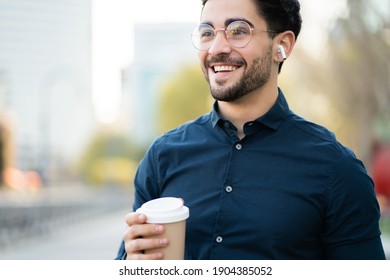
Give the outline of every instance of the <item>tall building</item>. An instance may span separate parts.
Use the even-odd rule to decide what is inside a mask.
[[[0,0],[0,80],[2,92],[0,104],[12,113],[13,125],[12,130],[16,155],[16,166],[21,169],[34,169],[42,173],[44,177],[50,177],[54,169],[59,169],[73,163],[83,148],[95,124],[91,98],[90,76],[91,58],[90,36],[91,22],[91,0],[42,0],[38,1],[24,0]]]
[[[191,63],[197,63],[197,53],[194,49],[191,43],[190,35],[195,25],[191,23],[156,23],[152,24],[136,24],[134,30],[134,60],[132,65],[124,71],[124,109],[128,114],[131,125],[130,133],[132,138],[141,143],[146,143],[151,141],[156,135],[156,118],[155,114],[157,108],[158,96],[165,81],[181,67],[186,64]]]

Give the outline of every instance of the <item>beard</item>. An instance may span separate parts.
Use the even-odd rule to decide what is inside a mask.
[[[243,74],[239,81],[233,85],[229,87],[225,88],[222,87],[224,82],[219,83],[217,87],[211,86],[206,70],[205,74],[206,78],[210,86],[210,91],[212,96],[215,100],[229,102],[235,101],[247,95],[257,89],[265,85],[269,80],[271,74],[272,58],[272,46],[270,46],[266,54],[262,57],[257,58],[253,60],[251,67],[245,69]],[[229,58],[225,55],[221,55],[226,57],[224,58],[219,58],[217,57],[212,61],[217,62],[230,62]],[[242,63],[240,64],[246,65]]]

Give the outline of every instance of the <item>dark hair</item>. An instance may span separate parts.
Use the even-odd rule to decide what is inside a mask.
[[[285,31],[290,30],[294,33],[296,38],[297,38],[300,32],[301,28],[302,21],[300,13],[300,4],[298,0],[252,0],[256,4],[259,14],[265,19],[268,29],[280,33]],[[203,7],[209,0],[202,0]]]
[[[302,21],[300,13],[300,4],[298,0],[252,0],[257,7],[258,13],[263,17],[266,22],[268,29],[277,32],[269,34],[273,38],[279,33],[289,30],[293,32],[296,38],[297,38],[301,30]],[[202,0],[202,4],[204,7],[208,0]],[[283,63],[280,63],[279,70],[280,71]]]

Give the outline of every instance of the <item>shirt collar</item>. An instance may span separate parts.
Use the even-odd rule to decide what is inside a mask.
[[[289,107],[286,99],[285,98],[283,93],[279,87],[278,90],[278,97],[275,103],[267,113],[253,121],[261,123],[264,125],[275,130],[278,128],[281,123],[290,113]],[[213,109],[211,113],[211,118],[213,127],[215,127],[219,121],[224,121],[224,120],[218,111],[218,103],[214,101]]]
[[[210,119],[211,117],[212,124],[214,128],[220,120],[223,120],[222,116],[219,114],[218,109],[218,103],[216,100],[213,105],[213,110],[212,108]]]

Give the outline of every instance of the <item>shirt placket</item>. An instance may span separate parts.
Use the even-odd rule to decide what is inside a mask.
[[[227,230],[226,221],[226,217],[231,216],[231,211],[235,211],[229,206],[234,194],[234,186],[233,181],[234,175],[234,171],[231,163],[236,159],[237,153],[241,153],[243,149],[243,144],[237,136],[235,128],[229,122],[225,122],[223,125],[224,130],[229,139],[231,143],[230,153],[229,160],[227,163],[226,172],[225,178],[221,187],[221,193],[218,211],[213,238],[213,242],[211,250],[211,258],[223,258],[223,248],[229,244],[229,239],[226,234]]]

